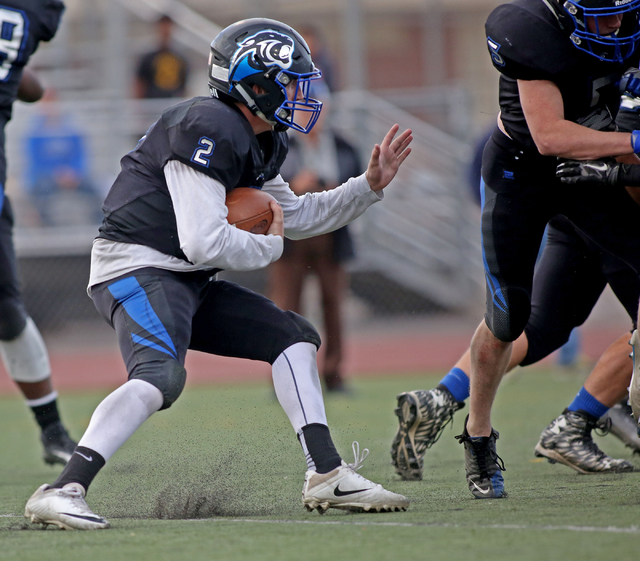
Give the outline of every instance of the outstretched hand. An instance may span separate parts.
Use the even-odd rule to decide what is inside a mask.
[[[412,132],[409,128],[396,138],[394,138],[399,129],[399,125],[395,124],[385,136],[381,144],[374,146],[365,176],[371,188],[374,192],[378,192],[385,188],[392,180],[395,176],[399,168],[411,151],[409,144],[413,141]]]

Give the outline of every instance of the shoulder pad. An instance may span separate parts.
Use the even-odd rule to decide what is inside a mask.
[[[44,8],[40,12],[42,19],[42,41],[50,41],[54,36],[59,26],[61,17],[64,11],[65,7],[62,1],[58,0],[46,0],[44,3]]]
[[[162,115],[162,123],[167,132],[171,152],[173,157],[196,170],[218,180],[229,189],[235,185],[251,149],[252,129],[244,117],[232,107],[216,99],[201,97],[184,102],[169,109]]]
[[[561,29],[555,14],[542,2],[533,3],[529,1],[502,5],[493,10],[486,21],[485,28],[487,39],[487,46],[494,66],[503,74],[514,79],[536,80],[541,79],[556,81],[557,77],[572,67],[576,54],[569,38]]]

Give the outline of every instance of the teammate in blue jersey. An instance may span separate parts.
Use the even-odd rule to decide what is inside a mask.
[[[585,322],[608,283],[629,316],[631,331],[635,329],[640,287],[640,282],[632,269],[609,253],[603,251],[575,228],[565,217],[560,215],[549,221],[547,243],[536,267],[532,290],[532,311],[524,331],[514,342],[507,372],[518,366],[527,366],[540,361],[565,343],[573,329]],[[640,452],[640,442],[626,402],[632,367],[629,351],[630,330],[620,336],[603,354],[573,401],[543,432],[535,448],[536,455],[564,464],[582,473],[624,472],[633,471],[633,466],[628,460],[611,458],[593,441],[592,430],[611,421],[610,431],[636,452]],[[425,452],[434,445],[455,413],[462,409],[469,396],[470,351],[468,349],[434,389],[403,392],[397,396],[396,414],[400,424],[391,445],[392,462],[397,473],[405,480],[422,480]],[[594,398],[587,413],[584,401],[588,394]]]
[[[92,512],[84,500],[86,490],[103,465],[146,419],[159,410],[169,408],[179,396],[187,379],[184,364],[186,349],[271,363],[275,392],[301,444],[308,465],[303,488],[303,504],[308,510],[335,508],[360,511],[406,510],[409,501],[356,473],[368,453],[354,444],[355,463],[345,464],[333,444],[326,419],[316,361],[320,339],[315,329],[300,315],[280,310],[269,299],[229,282],[216,280],[216,271],[261,269],[281,257],[284,237],[303,238],[332,231],[350,222],[383,197],[382,192],[410,152],[411,130],[398,135],[397,124],[374,149],[366,172],[331,191],[296,196],[278,173],[287,151],[286,129],[308,132],[317,120],[322,104],[309,96],[309,84],[320,75],[301,36],[287,25],[268,19],[247,19],[227,27],[212,41],[209,63],[210,97],[197,97],[167,109],[133,151],[122,158],[122,169],[104,202],[104,220],[92,251],[90,294],[99,312],[116,331],[130,379],[98,406],[68,465],[53,485],[42,485],[28,501],[24,513],[31,521],[77,529],[108,528],[109,522]],[[224,196],[236,187],[260,187],[274,196],[274,220],[266,235],[255,235],[229,226]]]
[[[464,444],[467,485],[476,498],[500,498],[506,496],[502,472],[504,467],[496,451],[497,432],[491,425],[491,411],[496,392],[510,360],[512,345],[529,321],[534,267],[545,226],[555,215],[565,215],[575,227],[603,249],[613,253],[640,275],[640,210],[623,187],[609,189],[605,195],[596,187],[571,188],[554,177],[558,158],[593,159],[615,155],[638,161],[634,153],[640,152],[638,135],[614,131],[613,120],[620,103],[618,81],[629,66],[638,66],[640,27],[638,16],[640,1],[594,0],[517,0],[497,7],[486,20],[487,45],[494,66],[500,73],[499,101],[500,109],[497,125],[484,150],[482,169],[482,241],[487,291],[486,316],[471,339],[471,355],[469,414],[459,441]],[[585,412],[579,423],[587,425],[603,406],[587,391],[581,395],[577,409]]]
[[[13,240],[13,229],[14,219],[10,200],[4,193],[7,171],[4,130],[12,115],[12,105],[16,99],[27,102],[37,102],[43,94],[43,89],[36,76],[25,67],[30,57],[36,50],[40,42],[52,39],[57,30],[64,5],[58,0],[0,0],[0,25],[2,32],[0,43],[0,325],[0,352],[9,375],[17,383],[41,430],[41,439],[44,449],[44,460],[50,464],[66,464],[75,447],[60,419],[57,404],[57,394],[51,382],[51,372],[47,350],[35,324],[26,311],[22,299]]]

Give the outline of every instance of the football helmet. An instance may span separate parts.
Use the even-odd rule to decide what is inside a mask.
[[[569,16],[573,24],[570,39],[577,48],[590,54],[601,60],[620,63],[629,57],[634,51],[640,39],[640,25],[639,20],[640,0],[565,0],[555,0],[561,3],[564,10]],[[605,35],[601,33],[598,18],[618,15],[623,16],[620,28],[614,33]],[[589,22],[590,18],[594,18],[594,30],[589,29]]]
[[[286,24],[266,18],[254,18],[236,22],[220,32],[212,42],[208,66],[208,79],[211,94],[222,99],[230,98],[243,104],[252,112],[281,132],[289,128],[305,133],[310,131],[318,119],[323,103],[309,96],[311,81],[321,77],[321,72],[314,66],[308,46],[302,36]],[[287,87],[292,81],[296,81],[295,95],[290,100],[287,94]],[[263,89],[264,93],[256,93],[253,88],[254,84]]]

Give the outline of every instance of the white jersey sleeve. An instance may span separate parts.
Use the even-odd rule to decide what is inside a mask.
[[[298,197],[280,175],[264,184],[263,190],[274,196],[283,209],[284,216],[285,236],[291,239],[302,239],[331,232],[347,224],[365,212],[368,207],[384,198],[384,194],[372,191],[364,174],[349,180],[335,189],[320,192],[308,193]]]
[[[171,160],[164,166],[164,173],[170,195],[173,203],[181,249],[189,260],[196,265],[229,270],[243,271],[263,268],[275,261],[281,256],[283,249],[283,241],[280,236],[270,235],[255,235],[238,229],[226,222],[227,208],[225,204],[226,190],[221,183],[175,160]]]

